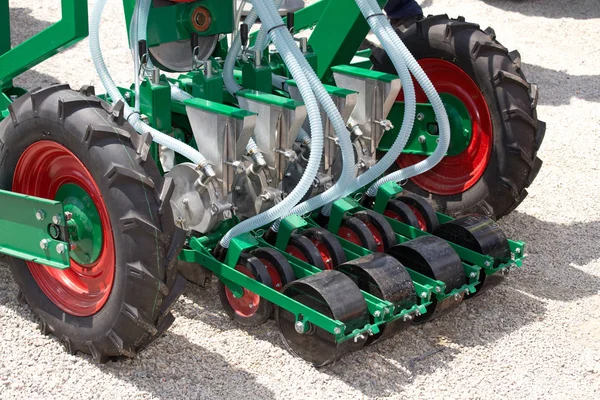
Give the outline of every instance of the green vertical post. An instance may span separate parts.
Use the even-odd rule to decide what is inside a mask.
[[[8,0],[0,0],[0,55],[1,55],[7,52],[11,49],[11,38],[10,17],[9,4]],[[12,87],[12,81],[7,81],[4,85],[5,88],[9,88]]]

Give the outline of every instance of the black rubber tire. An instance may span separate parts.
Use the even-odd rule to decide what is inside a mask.
[[[341,264],[346,262],[346,256],[344,250],[337,237],[326,229],[318,227],[320,228],[312,228],[302,232],[302,235],[306,237],[314,243],[319,242],[323,244],[331,256],[331,263],[334,268]]]
[[[274,311],[274,307],[272,303],[262,298],[260,298],[256,312],[249,317],[238,314],[231,305],[227,297],[225,284],[219,280],[217,289],[220,301],[227,315],[236,322],[243,326],[250,327],[260,326],[270,318]],[[273,287],[271,278],[265,265],[257,258],[250,254],[242,253],[238,261],[238,265],[242,265],[252,273],[256,280],[270,287]]]
[[[388,203],[384,212],[384,215],[390,218],[411,226],[417,229],[420,229],[419,221],[415,214],[408,205],[402,202],[397,200],[391,199]],[[393,217],[387,214],[388,211],[393,214],[398,215]]]
[[[372,232],[365,223],[361,220],[355,217],[348,217],[350,218],[345,218],[340,229],[343,227],[348,228],[358,236],[361,246],[373,252],[377,252],[377,244]],[[342,238],[348,240],[344,237],[338,231],[337,235]]]
[[[536,109],[538,98],[537,86],[528,82],[521,68],[520,56],[517,51],[510,52],[497,41],[493,29],[481,30],[478,25],[465,22],[464,18],[450,19],[446,14],[428,17],[396,32],[417,60],[425,58],[439,58],[453,63],[466,72],[479,87],[489,106],[493,127],[493,147],[491,159],[483,175],[476,184],[463,193],[447,196],[431,194],[409,181],[405,188],[432,199],[437,210],[456,216],[478,213],[497,219],[512,212],[527,196],[526,188],[530,186],[540,170],[542,161],[536,156],[544,137],[545,124],[538,120]],[[395,70],[388,57],[382,49],[374,49],[372,57],[375,70],[396,74]]]
[[[10,116],[0,123],[0,189],[11,190],[14,171],[20,156],[28,146],[41,140],[50,140],[61,144],[75,154],[91,173],[103,196],[113,230],[116,261],[114,282],[111,293],[103,308],[91,316],[79,317],[63,312],[44,294],[32,276],[24,261],[11,258],[12,273],[20,289],[20,294],[39,318],[42,332],[54,334],[72,355],[78,351],[92,355],[95,360],[103,362],[118,356],[132,357],[166,330],[175,320],[170,310],[185,286],[185,281],[176,271],[176,261],[186,235],[175,227],[171,209],[169,183],[163,180],[154,161],[135,151],[142,147],[142,139],[123,118],[121,103],[113,108],[93,95],[93,88],[87,86],[78,92],[71,90],[68,85],[58,85],[24,95],[9,107]]]
[[[396,236],[394,231],[387,219],[382,215],[370,210],[363,211],[360,211],[354,214],[354,217],[359,219],[371,229],[375,229],[381,238],[382,240],[381,246],[378,246],[378,251],[384,252],[391,247],[397,244]],[[375,231],[371,233],[375,235]]]
[[[305,258],[307,263],[316,267],[322,270],[326,270],[325,264],[316,245],[308,238],[300,234],[292,234],[288,246],[293,246],[297,248],[302,253]]]
[[[418,212],[414,214],[417,216],[417,220],[420,216],[426,227],[425,232],[433,232],[439,225],[439,221],[434,207],[424,198],[416,194],[405,191],[403,191],[401,195],[396,198],[396,200],[404,203]]]
[[[275,290],[280,291],[288,284],[296,280],[296,277],[293,269],[287,259],[278,251],[272,248],[263,247],[254,250],[250,253],[264,263],[266,261],[272,265],[278,274],[281,281],[281,287],[274,287]]]

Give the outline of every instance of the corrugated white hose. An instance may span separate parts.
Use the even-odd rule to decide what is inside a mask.
[[[434,110],[440,130],[439,141],[437,148],[428,158],[416,164],[383,177],[373,184],[367,191],[367,195],[371,197],[375,196],[379,187],[388,182],[398,182],[421,174],[429,170],[434,167],[444,158],[450,143],[451,134],[450,127],[446,110],[440,97],[435,88],[423,70],[407,48],[397,35],[375,0],[356,0],[357,3],[363,14],[370,19],[375,19],[382,27],[401,55],[409,69],[426,94]]]
[[[272,5],[267,7],[270,14],[267,23],[267,27],[279,27],[274,30],[282,32],[281,36],[285,41],[287,48],[292,51],[299,60],[302,67],[308,77],[312,87],[318,99],[330,120],[338,137],[343,159],[343,170],[340,178],[332,188],[300,204],[283,217],[293,214],[303,215],[328,203],[338,200],[343,194],[345,187],[349,185],[355,178],[355,166],[354,151],[349,132],[347,130],[346,125],[332,99],[325,89],[322,83],[316,75],[297,46],[287,29],[280,29],[286,27],[277,10]],[[270,228],[274,231],[278,231],[280,221],[278,221]],[[265,21],[261,13],[261,20]]]
[[[262,25],[254,45],[251,50],[256,51],[264,51],[270,42],[269,38],[268,31],[265,25]],[[279,9],[284,0],[275,0],[274,3],[276,9]]]
[[[292,207],[297,204],[308,191],[312,185],[320,166],[324,143],[324,137],[323,126],[318,103],[301,66],[293,53],[286,48],[281,29],[273,29],[270,34],[292,76],[296,81],[306,107],[312,133],[312,140],[313,144],[306,170],[297,186],[287,197],[270,209],[258,215],[241,222],[233,228],[221,239],[220,244],[223,248],[228,248],[232,238],[244,233],[263,226],[287,214]],[[260,14],[262,22],[268,24],[268,18],[264,18],[265,11],[253,3]]]
[[[149,126],[141,121],[139,113],[135,112],[124,100],[108,71],[101,52],[99,34],[101,18],[107,0],[97,0],[90,16],[90,29],[89,42],[92,59],[96,68],[98,74],[109,96],[114,102],[123,101],[125,117],[137,132],[141,134],[148,132],[152,135],[153,140],[160,145],[166,146],[187,158],[194,163],[209,169],[206,159],[200,152],[188,145]]]
[[[371,14],[366,14],[363,10],[363,14],[367,20],[372,31],[377,37],[388,54],[397,72],[402,83],[402,88],[404,93],[405,103],[404,117],[401,128],[397,137],[392,146],[377,164],[361,175],[345,190],[344,197],[376,179],[386,171],[396,160],[405,147],[413,129],[416,112],[416,101],[414,85],[411,75],[401,54],[396,48],[391,39],[380,22],[376,17],[366,18]],[[325,215],[330,215],[332,204],[327,204],[321,212]]]

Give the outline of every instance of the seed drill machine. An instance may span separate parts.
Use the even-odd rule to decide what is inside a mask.
[[[523,264],[524,243],[507,239],[495,221],[517,208],[542,165],[536,155],[544,136],[544,124],[536,117],[537,87],[525,80],[519,54],[500,45],[493,30],[444,15],[430,16],[393,28],[382,11],[386,0],[322,0],[282,18],[277,9],[282,0],[250,0],[254,11],[242,18],[243,0],[122,0],[134,66],[131,87],[116,87],[102,54],[99,31],[106,0],[96,0],[90,11],[86,0],[62,0],[62,19],[16,47],[11,48],[9,0],[0,0],[0,253],[7,255],[21,297],[39,318],[42,332],[54,334],[70,353],[86,352],[99,362],[134,356],[169,328],[175,319],[171,311],[187,280],[203,285],[216,276],[218,295],[226,313],[243,326],[258,326],[273,317],[289,352],[321,367],[352,351],[382,341],[409,327],[446,313],[485,290],[494,279]],[[90,54],[106,95],[87,85],[76,91],[65,84],[29,91],[13,85],[13,78],[89,35]],[[361,47],[369,31],[377,37],[377,44]]]

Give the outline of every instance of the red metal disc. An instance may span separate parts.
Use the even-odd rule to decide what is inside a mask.
[[[385,250],[384,248],[383,237],[381,233],[373,224],[369,222],[365,222],[365,224],[368,228],[373,236],[375,240],[377,248],[377,252],[384,252]]]
[[[345,226],[341,226],[338,231],[337,236],[341,237],[342,238],[362,247],[363,245],[358,234],[351,229]]]
[[[328,270],[333,270],[335,266],[333,264],[333,259],[330,252],[329,251],[324,243],[320,241],[313,237],[309,239],[314,243],[317,248],[322,259],[325,265],[325,269]]]
[[[298,247],[290,245],[288,245],[286,249],[286,252],[296,258],[302,261],[307,262],[308,262],[308,258],[306,256]]]
[[[32,275],[45,295],[58,307],[65,312],[80,317],[90,316],[98,312],[105,304],[112,290],[115,271],[116,260],[113,235],[109,217],[102,195],[91,174],[78,158],[65,147],[53,141],[43,140],[30,145],[21,156],[15,170],[12,188],[14,192],[50,199],[54,199],[59,188],[66,184],[75,184],[82,188],[92,200],[100,217],[103,238],[101,253],[94,263],[83,266],[71,259],[69,269],[61,270],[32,262],[26,262]]]
[[[225,287],[226,297],[234,312],[243,317],[247,318],[252,316],[257,312],[261,298],[260,296],[247,290],[248,289],[243,288],[243,295],[237,299],[229,288]],[[254,275],[244,266],[238,264],[235,269],[252,279],[256,279]]]
[[[275,290],[280,291],[283,289],[283,285],[282,280],[278,271],[273,264],[269,261],[263,258],[258,259],[265,265],[270,276],[272,281],[273,287]]]
[[[484,173],[491,157],[493,142],[493,127],[488,105],[478,86],[467,73],[453,63],[440,59],[428,58],[419,60],[419,63],[439,93],[448,93],[459,99],[465,105],[472,121],[472,138],[467,148],[459,155],[446,157],[433,169],[421,175],[411,178],[414,183],[428,192],[441,195],[452,195],[462,193],[476,184]],[[427,157],[415,155],[403,154],[397,159],[398,167],[404,168],[422,161]],[[429,102],[420,86],[415,82],[416,97],[417,103],[425,103]],[[397,100],[404,101],[404,95],[401,90]]]
[[[417,218],[418,223],[421,230],[426,231],[426,224],[423,216],[418,210],[411,206],[408,207],[414,212],[414,213]],[[385,210],[384,215],[394,220],[405,223],[407,222],[397,213],[391,210]]]

